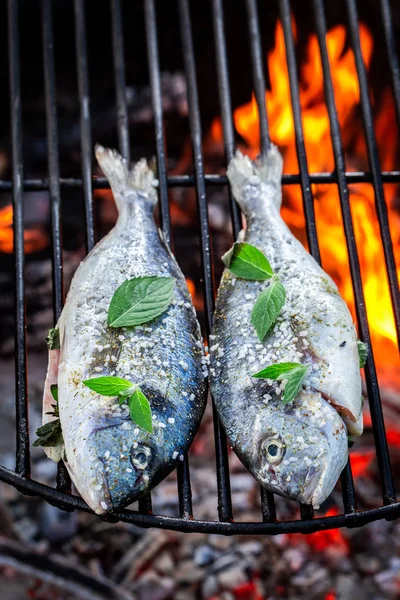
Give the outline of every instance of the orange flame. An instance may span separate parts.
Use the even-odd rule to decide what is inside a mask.
[[[7,253],[12,253],[13,251],[14,239],[12,226],[13,220],[13,212],[11,204],[4,207],[5,208],[0,209],[0,252]],[[24,235],[25,253],[30,253],[39,251],[45,248],[48,243],[46,236],[40,229],[32,229],[28,230],[25,230]]]
[[[385,384],[399,385],[395,324],[391,304],[379,228],[374,205],[374,192],[371,184],[350,185],[350,201],[363,281],[367,312],[371,329],[374,351],[378,361],[379,375],[385,378]],[[359,115],[360,94],[353,52],[346,44],[346,29],[342,26],[338,26],[329,31],[326,38],[338,116],[344,148],[348,152],[346,170],[368,170],[364,138]],[[310,173],[334,171],[334,161],[330,135],[329,117],[324,101],[323,74],[317,37],[313,35],[309,38],[299,74],[300,101],[308,166]],[[313,189],[316,217],[323,267],[333,277],[355,318],[355,308],[344,232],[337,189],[334,185],[315,185]],[[298,169],[289,82],[282,25],[278,22],[275,35],[275,46],[268,56],[268,68],[272,87],[266,93],[271,140],[279,146],[284,158],[284,173],[297,173]],[[383,171],[393,169],[397,147],[393,100],[389,93],[384,93],[375,126]],[[238,108],[234,114],[235,127],[248,145],[247,152],[254,157],[259,151],[259,120],[254,95],[250,102]],[[282,216],[293,231],[305,244],[305,225],[301,191],[298,185],[285,186]],[[399,215],[394,209],[396,186],[386,186],[385,192],[396,255],[400,261]],[[370,31],[361,23],[359,27],[363,59],[368,69],[372,55],[373,43]],[[220,139],[221,127],[217,119],[212,125],[211,134],[215,139]]]

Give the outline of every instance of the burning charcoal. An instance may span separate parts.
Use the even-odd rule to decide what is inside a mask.
[[[378,585],[379,589],[384,593],[387,598],[398,598],[398,595],[400,587],[400,557],[393,557],[390,561],[388,569],[379,573],[375,575],[374,579]]]
[[[291,572],[296,573],[302,568],[306,559],[306,556],[304,552],[297,548],[288,548],[283,554],[284,558],[288,564]]]
[[[164,575],[171,575],[174,569],[175,564],[169,551],[165,551],[155,558],[153,562],[153,567],[159,574]]]

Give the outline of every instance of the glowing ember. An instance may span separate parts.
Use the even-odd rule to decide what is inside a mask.
[[[288,534],[287,536],[293,546],[304,544],[307,544],[313,552],[320,553],[327,549],[334,548],[336,552],[346,555],[349,553],[349,546],[347,541],[340,529],[331,529],[333,530],[320,531],[304,536],[301,534]],[[337,515],[339,511],[335,508],[330,508],[324,516],[328,517]]]
[[[13,211],[11,205],[8,205],[0,210],[0,252],[7,253],[13,253],[13,231],[12,227],[13,219]],[[30,253],[44,249],[48,244],[47,236],[39,229],[32,229],[24,231],[25,252]]]
[[[399,386],[399,368],[394,320],[390,299],[383,253],[374,205],[374,192],[371,184],[350,185],[350,199],[357,245],[359,252],[366,304],[375,355],[377,359],[379,374],[386,385]],[[342,134],[342,142],[346,152],[347,170],[368,170],[362,124],[359,114],[360,93],[353,53],[346,43],[346,29],[342,26],[337,26],[328,32],[326,39],[330,61],[337,111]],[[317,37],[313,34],[309,39],[299,73],[300,100],[309,172],[333,172],[334,166],[328,113],[324,101],[323,77]],[[338,194],[336,186],[315,184],[313,188],[318,233],[323,266],[333,276],[355,319],[354,301]],[[275,46],[268,56],[268,68],[272,88],[266,92],[266,98],[271,138],[279,147],[284,157],[284,173],[298,173],[294,128],[283,31],[278,21],[275,36]],[[375,125],[382,170],[393,169],[397,146],[393,101],[390,93],[383,93]],[[246,152],[255,157],[259,150],[259,122],[255,97],[248,103],[238,108],[234,114],[235,127],[248,145]],[[299,185],[285,186],[282,215],[293,232],[306,244],[302,196]],[[399,214],[394,210],[396,186],[385,187],[395,252],[400,260]],[[363,58],[368,69],[373,49],[373,40],[366,26],[360,23],[360,35]],[[221,139],[221,122],[217,120],[212,125],[211,134],[215,140]]]
[[[376,455],[375,451],[371,450],[369,451],[352,451],[349,456],[350,456],[350,460],[352,472],[354,478],[367,475],[370,466]]]

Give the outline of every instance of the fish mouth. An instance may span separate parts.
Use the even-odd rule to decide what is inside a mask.
[[[322,468],[317,469],[314,465],[310,465],[305,481],[305,489],[298,495],[297,500],[304,504],[311,505],[315,508],[319,508],[320,504],[327,498],[331,490],[328,490],[328,494],[324,489],[324,485],[323,484],[326,478],[325,475],[327,467],[325,460]]]

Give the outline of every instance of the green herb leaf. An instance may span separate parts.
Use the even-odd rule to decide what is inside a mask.
[[[46,342],[49,350],[61,349],[60,348],[60,342],[59,329],[57,328],[53,328],[48,330],[48,333],[46,338]]]
[[[270,278],[274,275],[271,265],[263,253],[255,247],[250,244],[242,242],[234,243],[232,248],[227,253],[223,255],[222,260],[226,266],[236,277],[248,280],[257,280],[262,281]]]
[[[58,385],[56,384],[54,384],[50,386],[50,390],[53,397],[57,405],[58,401]]]
[[[272,365],[253,375],[256,378],[264,378],[274,380],[281,380],[286,379],[287,381],[282,398],[284,406],[285,405],[292,401],[299,393],[303,382],[308,370],[308,366],[297,363],[277,363],[279,364]]]
[[[88,387],[92,390],[104,396],[117,396],[125,389],[133,387],[131,382],[121,378],[112,376],[104,376],[83,381],[82,383]]]
[[[150,433],[153,433],[152,418],[151,410],[149,402],[145,395],[141,391],[140,389],[137,389],[129,399],[128,404],[130,412],[131,419],[141,428]]]
[[[33,444],[34,447],[42,446],[45,447],[53,447],[62,445],[64,442],[60,423],[60,419],[56,419],[47,423],[41,427],[37,429],[36,434],[38,438]]]
[[[126,326],[126,327],[135,326],[149,322],[161,314],[167,309],[171,302],[173,297],[173,290],[175,279],[171,277],[164,277],[150,276],[148,277],[139,277],[128,280],[118,287],[114,294],[109,307],[108,316],[108,326],[116,328]]]
[[[357,342],[359,358],[359,367],[362,368],[365,366],[368,355],[368,348],[367,344],[364,343],[359,340]]]
[[[272,281],[268,288],[261,292],[252,310],[251,321],[257,333],[259,340],[262,342],[273,324],[274,324],[285,302],[286,296],[285,288],[281,283],[278,278],[272,280]]]

